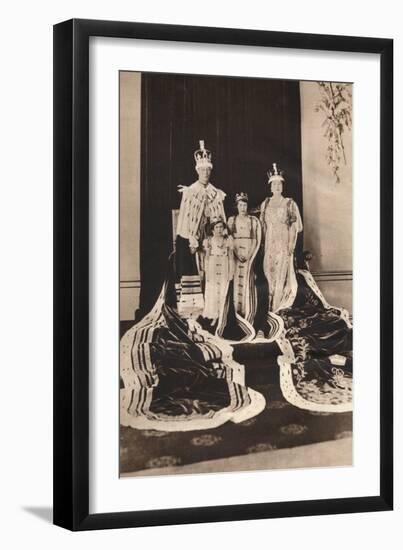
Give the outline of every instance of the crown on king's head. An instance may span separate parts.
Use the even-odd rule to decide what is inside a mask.
[[[275,180],[279,180],[284,182],[284,176],[283,178],[284,171],[278,168],[277,163],[273,163],[273,168],[271,169],[267,172],[268,178],[268,183],[270,183]]]
[[[200,140],[199,143],[200,148],[194,152],[194,158],[196,163],[196,167],[203,166],[208,166],[212,168],[212,155],[210,151],[205,148],[204,140]]]
[[[248,197],[247,193],[241,192],[242,193],[237,193],[235,197],[235,203],[238,203],[240,201],[248,202]]]

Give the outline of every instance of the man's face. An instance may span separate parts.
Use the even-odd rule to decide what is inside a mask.
[[[239,215],[240,214],[246,214],[247,212],[247,206],[248,206],[246,202],[242,201],[238,201],[237,206]]]
[[[196,170],[199,176],[199,180],[203,185],[207,185],[209,182],[210,175],[212,170],[210,166],[200,166],[196,168]]]

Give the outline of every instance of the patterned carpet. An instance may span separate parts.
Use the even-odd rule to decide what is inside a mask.
[[[135,472],[141,470],[160,467],[182,465],[240,455],[293,447],[348,437],[352,436],[352,413],[320,413],[301,410],[291,405],[283,399],[278,381],[278,368],[275,355],[276,351],[274,346],[272,358],[262,358],[261,348],[256,347],[253,359],[246,359],[245,349],[240,349],[234,353],[234,357],[245,365],[246,377],[246,384],[263,394],[266,399],[266,408],[261,414],[240,424],[227,423],[215,429],[187,432],[164,432],[152,430],[139,430],[120,426],[120,465],[121,473]],[[122,334],[133,323],[121,323]]]

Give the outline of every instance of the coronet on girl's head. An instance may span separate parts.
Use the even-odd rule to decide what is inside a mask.
[[[237,193],[235,199],[235,203],[239,214],[247,214],[248,208],[248,196],[246,193],[242,192],[241,193]]]
[[[227,228],[226,224],[222,218],[214,218],[210,223],[210,231],[213,236],[222,236]]]

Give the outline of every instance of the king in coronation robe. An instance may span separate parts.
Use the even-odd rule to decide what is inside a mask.
[[[258,392],[245,385],[244,367],[232,358],[232,347],[224,340],[250,338],[254,336],[253,327],[236,318],[230,288],[222,305],[218,321],[214,327],[214,335],[199,324],[205,306],[201,283],[205,267],[203,243],[209,232],[212,219],[219,218],[224,226],[225,215],[223,204],[225,193],[212,185],[208,180],[212,169],[211,154],[200,140],[200,148],[194,154],[199,179],[188,187],[181,187],[182,196],[176,233],[175,250],[169,258],[167,276],[155,305],[147,315],[124,334],[120,344],[120,371],[122,387],[120,391],[120,421],[122,425],[140,429],[150,429],[166,431],[180,431],[210,429],[229,421],[242,422],[260,413],[265,407],[265,398]]]
[[[225,213],[223,204],[226,194],[221,190],[212,185],[209,180],[213,166],[211,152],[205,148],[204,141],[199,141],[200,148],[194,152],[195,168],[199,179],[189,186],[180,186],[179,190],[182,195],[176,230],[175,259],[176,278],[175,282],[178,312],[182,317],[198,317],[202,311],[204,306],[202,287],[203,257],[202,244],[208,233],[211,220],[219,218],[225,221]]]

